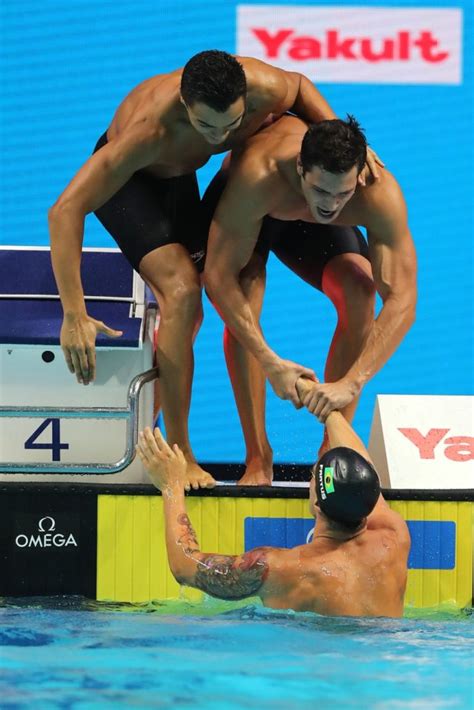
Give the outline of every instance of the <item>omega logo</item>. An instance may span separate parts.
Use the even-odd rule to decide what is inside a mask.
[[[29,548],[66,547],[71,546],[78,547],[77,541],[72,533],[64,534],[55,532],[56,528],[56,520],[50,516],[45,516],[38,521],[38,534],[34,535],[19,534],[15,539],[16,546],[20,548]]]

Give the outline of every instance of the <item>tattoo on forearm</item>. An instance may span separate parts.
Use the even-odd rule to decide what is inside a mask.
[[[238,557],[213,554],[202,556],[200,560],[196,560],[199,565],[195,577],[195,586],[205,592],[222,599],[229,599],[238,600],[256,594],[265,580],[268,573],[268,564],[266,558],[266,552],[264,548],[257,548]]]
[[[189,554],[199,552],[199,546],[196,535],[191,522],[187,514],[182,514],[178,516],[178,522],[184,529],[177,542],[182,548],[185,554]]]

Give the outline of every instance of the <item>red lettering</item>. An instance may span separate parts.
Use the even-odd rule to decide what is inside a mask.
[[[434,39],[430,31],[421,31],[419,39],[414,41],[414,45],[419,46],[421,51],[422,58],[428,62],[435,63],[443,61],[449,57],[449,52],[442,52],[434,53],[432,50],[439,44],[438,40]]]
[[[401,31],[398,33],[399,47],[399,60],[408,60],[410,57],[410,45],[409,47],[410,33],[407,31]]]
[[[292,40],[292,46],[288,53],[290,57],[296,60],[319,59],[321,56],[321,45],[319,41],[311,37],[301,36]]]
[[[418,429],[412,428],[399,428],[399,431],[415,445],[418,449],[420,454],[420,458],[425,459],[434,459],[434,450],[443,438],[449,431],[449,429],[430,429],[426,436],[423,436]]]
[[[328,30],[326,34],[327,38],[327,59],[334,59],[340,57],[347,59],[357,59],[357,56],[353,52],[351,48],[357,38],[351,37],[343,40],[339,40],[339,32],[336,30]]]
[[[273,36],[266,30],[262,28],[252,28],[253,34],[264,44],[266,51],[266,58],[275,58],[278,56],[278,52],[281,46],[294,31],[291,29],[284,29],[280,30]]]
[[[421,58],[425,61],[431,63],[438,63],[444,61],[450,56],[449,52],[443,51],[439,48],[439,40],[434,37],[432,31],[423,30],[414,36],[409,30],[399,30],[395,36],[387,37],[377,40],[369,36],[344,36],[338,29],[330,29],[326,31],[324,39],[306,35],[295,35],[295,29],[284,28],[273,32],[261,27],[250,29],[255,36],[263,45],[266,58],[275,59],[281,54],[283,45],[287,43],[288,56],[295,61],[301,61],[324,58],[336,60],[364,60],[370,63],[399,60],[406,61],[411,59],[412,47],[418,48]],[[291,42],[287,42],[291,36]]]
[[[450,445],[445,448],[445,456],[452,461],[467,461],[474,460],[474,438],[467,436],[459,436],[455,437],[450,437],[445,440],[445,443]]]
[[[387,60],[394,60],[394,40],[390,39],[384,39],[382,50],[378,52],[374,52],[372,48],[372,39],[368,38],[361,38],[361,54],[363,58],[370,62],[376,62],[384,59]]]

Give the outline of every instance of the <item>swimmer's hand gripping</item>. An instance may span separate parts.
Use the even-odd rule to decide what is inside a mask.
[[[375,180],[378,180],[380,177],[380,171],[378,167],[379,166],[383,168],[385,165],[376,153],[369,146],[367,149],[366,162],[358,178],[358,183],[365,186],[368,178],[370,177]]]
[[[86,385],[95,379],[96,367],[95,343],[98,332],[108,337],[115,338],[119,337],[124,333],[111,328],[102,322],[85,315],[84,317],[70,316],[65,315],[61,329],[60,342],[70,373],[75,374],[78,382]]]
[[[296,382],[298,378],[305,377],[316,382],[316,376],[313,370],[309,369],[289,360],[280,359],[271,367],[266,369],[265,372],[272,387],[279,398],[286,400],[290,400],[298,410],[302,405],[296,389]]]
[[[302,404],[307,408],[309,412],[315,415],[321,423],[324,423],[331,412],[343,409],[359,394],[360,390],[354,383],[344,379],[335,382],[319,383],[308,383],[300,378],[297,383],[296,386]]]

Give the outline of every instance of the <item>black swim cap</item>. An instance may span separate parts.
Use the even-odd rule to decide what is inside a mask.
[[[325,453],[315,466],[315,473],[316,493],[319,507],[326,516],[335,521],[352,526],[356,525],[372,511],[378,499],[380,492],[380,483],[377,473],[372,465],[362,456],[352,449],[344,447],[336,447]]]

